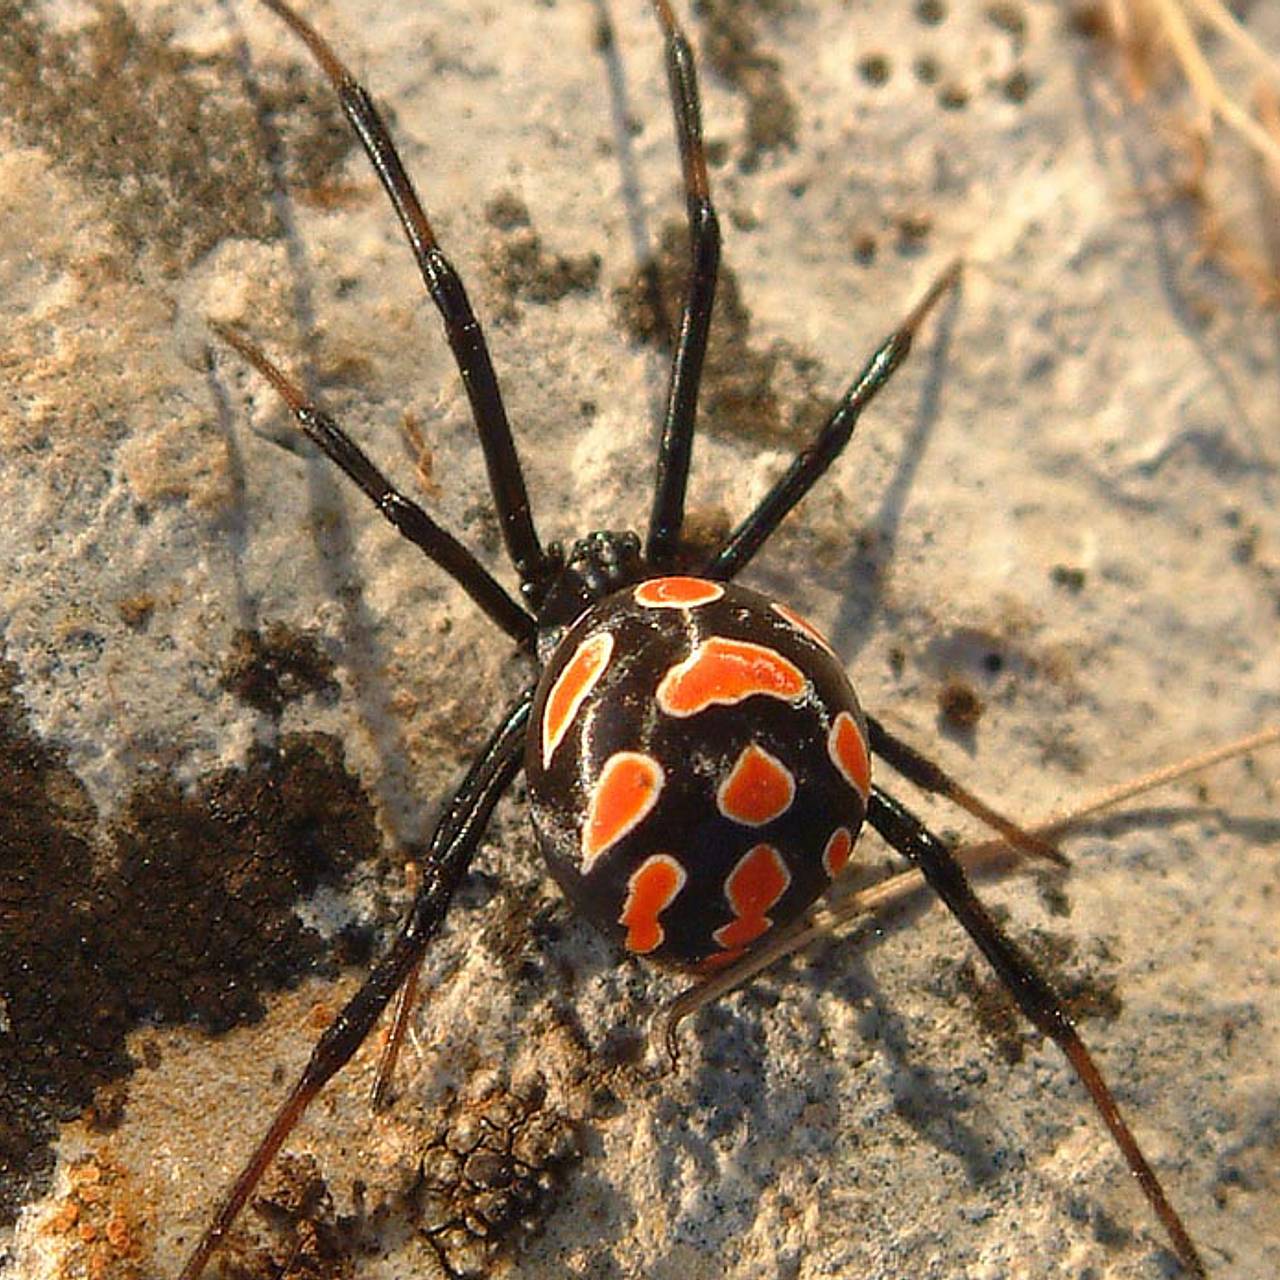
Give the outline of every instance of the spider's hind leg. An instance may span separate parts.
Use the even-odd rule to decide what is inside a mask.
[[[876,718],[867,715],[870,750],[898,772],[923,790],[941,795],[983,822],[1021,852],[1044,858],[1061,866],[1068,865],[1067,860],[1049,839],[1028,830],[1005,816],[959,783],[933,761],[890,732]]]
[[[454,894],[475,853],[496,803],[520,770],[534,689],[531,685],[508,708],[503,719],[447,805],[433,832],[417,895],[395,941],[317,1042],[305,1069],[231,1187],[182,1270],[179,1280],[196,1280],[233,1225],[280,1148],[324,1085],[349,1062],[373,1029],[386,1006],[418,966],[428,945],[440,928]]]
[[[1083,1084],[1138,1183],[1166,1231],[1183,1266],[1195,1277],[1207,1277],[1205,1266],[1178,1213],[1168,1199],[1157,1176],[1140,1149],[1111,1092],[1056,995],[1024,951],[1013,942],[973,892],[961,866],[949,847],[901,804],[878,787],[873,787],[866,820],[889,844],[916,866],[974,941],[1031,1023],[1058,1044]]]

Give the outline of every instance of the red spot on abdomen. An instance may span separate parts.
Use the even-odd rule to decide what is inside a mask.
[[[724,589],[722,585],[713,581],[687,576],[672,576],[649,580],[640,584],[634,589],[633,598],[640,605],[653,608],[690,608],[714,602],[724,596]]]
[[[647,859],[629,878],[627,898],[618,921],[629,929],[624,944],[633,954],[648,954],[660,946],[666,934],[658,917],[671,905],[687,881],[687,873],[676,859],[666,854],[658,854]]]
[[[608,759],[590,796],[587,817],[582,834],[582,873],[586,874],[596,860],[610,847],[634,829],[655,806],[664,782],[663,769],[656,759],[638,752],[618,752]]]
[[[718,944],[727,949],[740,949],[764,934],[773,924],[767,913],[781,898],[790,884],[790,874],[779,852],[769,844],[760,844],[753,847],[737,864],[725,880],[725,894],[736,919],[714,932],[713,936]]]
[[[836,718],[828,735],[828,749],[830,757],[843,777],[861,796],[865,805],[870,793],[870,762],[866,742],[854,717],[848,711],[841,711]]]
[[[828,840],[823,852],[823,864],[828,876],[834,879],[846,866],[851,854],[853,843],[850,832],[845,827],[837,827]]]
[[[557,678],[546,700],[542,723],[542,762],[544,770],[549,768],[554,754],[582,704],[601,677],[612,653],[614,641],[611,632],[601,632],[583,641]]]
[[[750,826],[761,826],[783,814],[791,807],[796,789],[794,777],[783,763],[753,742],[742,751],[729,774],[717,789],[717,806],[723,815],[733,821]]]
[[[785,701],[797,701],[805,694],[806,678],[797,666],[774,649],[746,641],[714,636],[697,645],[688,659],[672,667],[658,685],[656,696],[659,707],[666,714],[677,717],[692,716],[712,705],[734,705],[758,693]]]

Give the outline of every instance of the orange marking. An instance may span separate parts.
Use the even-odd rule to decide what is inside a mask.
[[[732,950],[715,953],[698,962],[694,967],[695,972],[703,974],[710,974],[718,971],[728,966],[740,958],[746,952],[744,946]]]
[[[658,919],[661,913],[669,907],[684,887],[688,875],[676,859],[666,854],[658,854],[647,859],[629,878],[627,898],[618,922],[629,929],[623,946],[634,954],[649,954],[664,941],[665,932]]]
[[[672,576],[653,579],[640,584],[634,589],[633,598],[639,605],[656,608],[691,608],[716,601],[724,595],[724,587],[719,583],[694,577],[682,576]]]
[[[677,717],[692,716],[712,705],[734,705],[757,693],[793,703],[803,697],[807,687],[805,676],[798,667],[773,649],[746,641],[712,636],[695,647],[689,658],[673,666],[661,680],[656,693],[657,704],[665,714]]]
[[[831,759],[847,782],[857,790],[865,803],[870,795],[870,763],[866,744],[859,727],[853,716],[848,711],[841,711],[832,725],[828,738],[828,750]]]
[[[602,632],[584,640],[555,681],[545,704],[542,725],[542,761],[544,770],[549,768],[553,756],[581,706],[602,675],[612,654],[614,639],[610,632]]]
[[[831,645],[824,635],[814,625],[801,615],[787,606],[778,602],[772,602],[771,607],[786,621],[827,650],[833,652]]]
[[[638,752],[619,752],[611,756],[605,763],[590,799],[589,809],[582,835],[582,873],[586,874],[594,863],[605,851],[635,828],[655,806],[664,783],[664,772],[656,759]]]
[[[788,888],[791,878],[785,863],[777,850],[768,844],[760,844],[753,847],[737,864],[725,880],[725,894],[736,919],[714,932],[713,936],[719,945],[727,949],[742,948],[765,933],[773,924],[766,912],[779,901]]]
[[[794,777],[784,764],[753,742],[743,750],[729,774],[717,788],[717,806],[723,815],[733,821],[750,826],[763,826],[787,811],[793,802],[796,788]]]
[[[850,832],[845,827],[837,827],[828,840],[823,853],[823,864],[828,876],[834,879],[847,865],[852,851],[853,843]]]

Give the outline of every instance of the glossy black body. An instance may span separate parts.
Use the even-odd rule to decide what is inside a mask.
[[[634,587],[623,588],[585,613],[564,637],[541,676],[532,711],[525,765],[534,824],[551,872],[576,908],[622,945],[627,931],[619,921],[630,876],[651,855],[667,852],[683,865],[689,881],[661,919],[667,936],[646,959],[693,968],[722,950],[713,934],[735,918],[724,891],[729,872],[754,845],[766,841],[782,854],[791,877],[785,896],[768,912],[775,928],[800,915],[830,884],[822,853],[835,828],[844,827],[855,840],[865,816],[865,801],[836,770],[828,750],[828,736],[839,711],[852,713],[865,740],[865,720],[843,667],[825,643],[786,617],[767,596],[735,584],[722,584],[722,598],[690,608],[651,608],[636,603]],[[804,672],[808,688],[797,702],[758,693],[734,705],[713,705],[688,718],[663,714],[655,695],[662,678],[711,635],[745,640],[777,652]],[[644,752],[662,764],[665,781],[656,806],[638,825],[583,873],[582,828],[605,762],[617,752]],[[729,821],[717,808],[716,792],[745,748],[754,742],[786,765],[796,781],[795,798],[786,812],[761,827]],[[544,769],[541,732],[549,690],[583,643],[605,631],[613,635],[612,658]]]

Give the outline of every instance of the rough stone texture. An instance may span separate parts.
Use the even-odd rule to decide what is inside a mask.
[[[295,441],[274,397],[208,334],[207,319],[240,324],[312,384],[377,458],[495,566],[501,554],[463,393],[395,225],[318,76],[272,16],[249,3],[0,4],[0,431],[6,803],[0,861],[0,948],[29,940],[0,1003],[6,1063],[23,1063],[21,1108],[4,1112],[0,1273],[7,1278],[172,1276],[233,1172],[405,899],[404,863],[521,673],[488,622]],[[1240,273],[1199,257],[1210,215],[1256,260],[1268,251],[1256,166],[1224,144],[1192,201],[1172,168],[1170,114],[1128,102],[1104,44],[1071,26],[1065,6],[756,0],[684,13],[701,58],[712,177],[726,232],[726,272],[690,502],[707,540],[755,501],[879,339],[954,255],[966,275],[837,468],[745,575],[826,627],[871,709],[1008,810],[1033,817],[1121,778],[1280,718],[1277,327]],[[1010,1018],[961,933],[939,910],[918,911],[856,947],[829,943],[695,1019],[677,1075],[659,1080],[641,1042],[650,1015],[680,984],[615,959],[565,908],[542,874],[515,789],[430,961],[392,1113],[370,1119],[371,1049],[325,1092],[224,1259],[251,1276],[297,1275],[430,1276],[448,1264],[523,1277],[1171,1277],[1164,1241],[1057,1051]],[[373,88],[488,327],[544,537],[643,523],[665,373],[661,306],[680,247],[681,197],[655,26],[642,3],[327,0],[306,8]],[[1071,875],[1047,887],[1023,878],[985,890],[1063,989],[1216,1276],[1251,1280],[1280,1271],[1276,752],[1177,787],[1070,841]],[[77,951],[82,936],[132,938],[147,867],[183,851],[225,882],[225,899],[168,877],[146,974],[104,1003],[83,998],[121,956]],[[305,841],[304,871],[273,884],[260,940],[243,914],[238,844],[269,812],[272,831]],[[218,957],[200,981],[201,930],[229,922],[285,955]],[[325,807],[272,783],[304,741]],[[474,1225],[489,1211],[499,1246],[441,1237],[443,1204]],[[1280,15],[1259,3],[1247,15],[1257,40],[1280,49]],[[952,812],[920,802],[943,829],[969,830]],[[529,1184],[528,1234],[508,1199]],[[872,869],[890,856],[869,836],[860,849]],[[296,900],[308,943],[278,914]],[[373,815],[382,849],[355,838]]]

